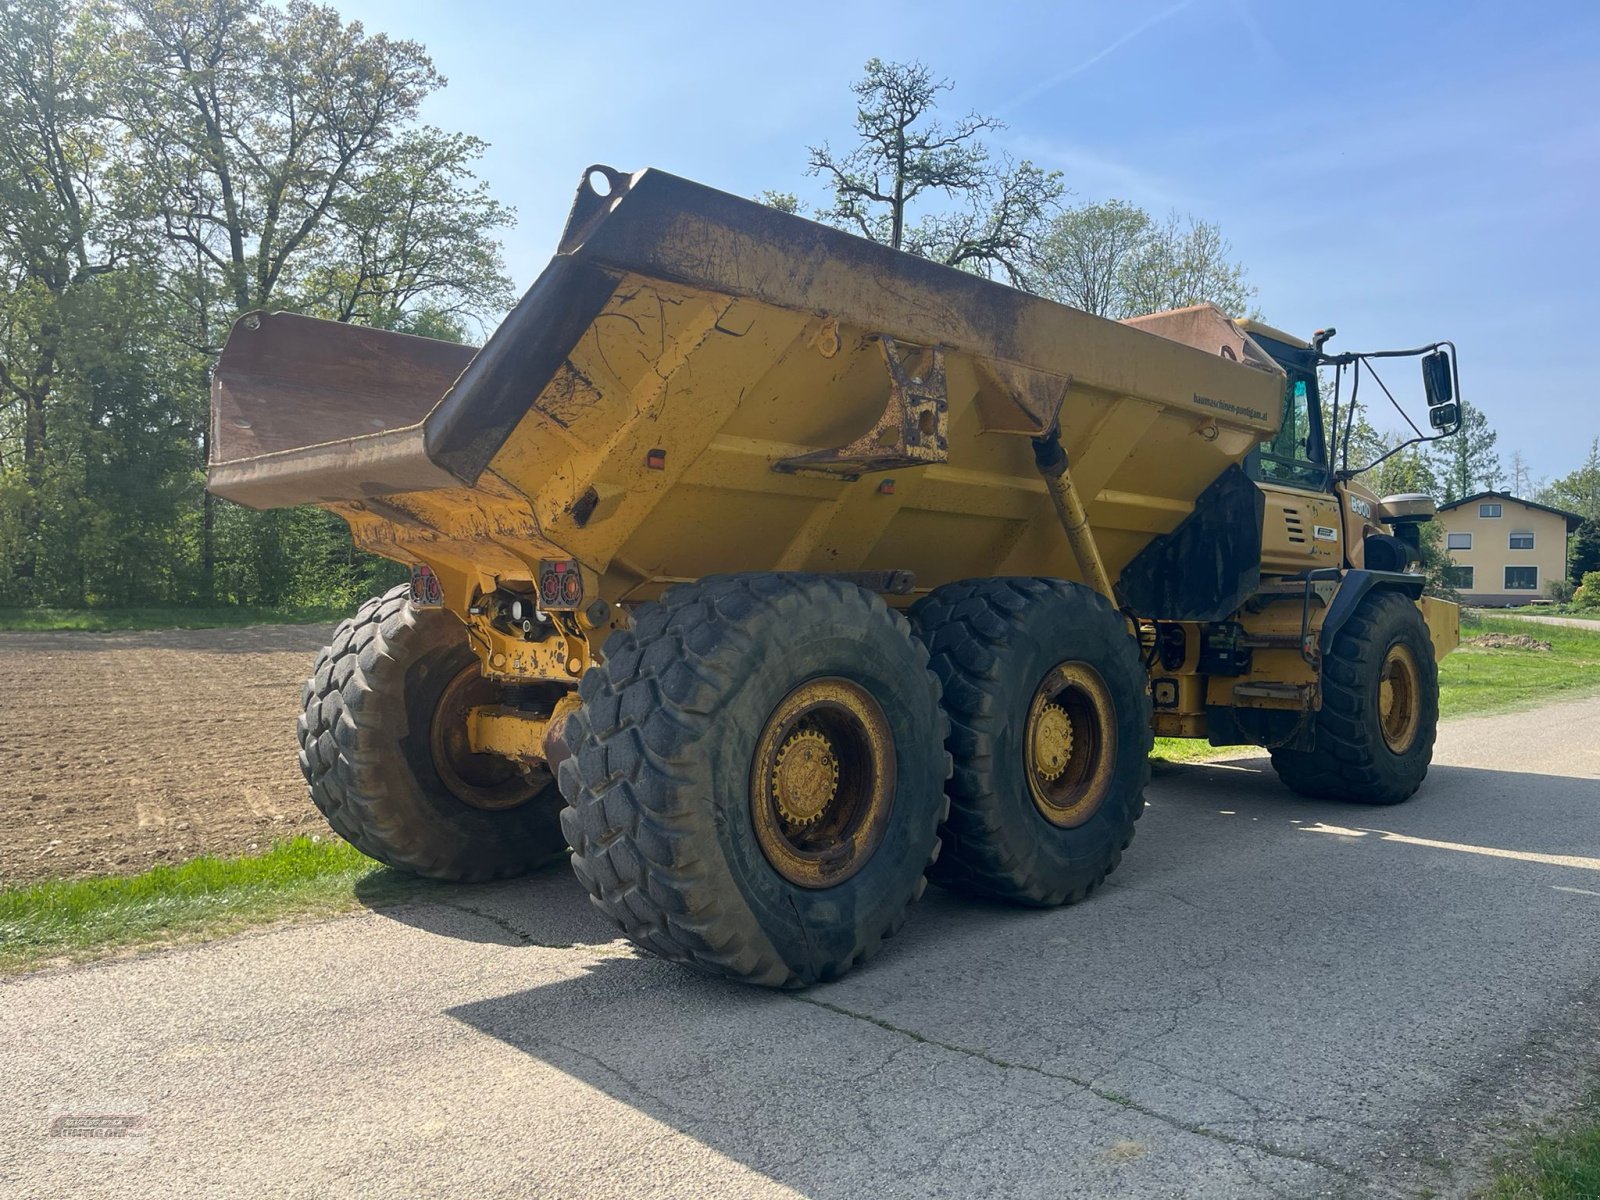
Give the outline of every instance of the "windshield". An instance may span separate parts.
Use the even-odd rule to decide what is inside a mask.
[[[1303,373],[1291,370],[1287,384],[1283,424],[1276,437],[1260,443],[1258,472],[1261,479],[1301,487],[1323,488],[1327,481],[1320,416],[1313,379]]]

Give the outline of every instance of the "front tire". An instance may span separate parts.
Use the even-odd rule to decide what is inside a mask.
[[[399,870],[441,880],[476,882],[522,874],[563,856],[567,845],[559,823],[560,795],[549,773],[531,779],[499,756],[472,754],[466,746],[465,709],[496,701],[498,689],[482,677],[460,621],[446,610],[413,608],[403,585],[364,603],[354,616],[339,625],[303,690],[303,711],[298,721],[299,761],[313,800],[336,833],[370,857]]]
[[[1336,634],[1323,664],[1322,707],[1315,717],[1313,750],[1275,749],[1271,761],[1281,781],[1300,795],[1372,805],[1396,805],[1415,793],[1428,772],[1438,724],[1438,672],[1429,630],[1416,604],[1397,591],[1370,592]]]
[[[949,745],[954,761],[944,853],[929,877],[937,884],[974,894],[1033,907],[1081,901],[1116,867],[1143,810],[1152,738],[1146,671],[1124,620],[1103,597],[1080,585],[1050,578],[996,578],[956,582],[936,589],[911,608],[916,634],[928,645],[951,724]]]
[[[871,955],[901,924],[938,849],[948,763],[937,682],[905,621],[873,594],[840,580],[763,572],[710,578],[670,589],[662,600],[635,609],[632,630],[615,633],[581,683],[582,706],[569,720],[565,739],[572,752],[559,768],[573,868],[594,902],[640,947],[708,973],[766,986],[795,987],[836,978]]]

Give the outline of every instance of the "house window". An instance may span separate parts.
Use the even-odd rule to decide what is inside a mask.
[[[1474,586],[1474,568],[1470,566],[1453,566],[1446,569],[1447,582],[1453,587],[1459,590],[1470,591]]]
[[[1525,590],[1530,591],[1538,591],[1538,574],[1537,567],[1527,566],[1508,567],[1504,571],[1504,586],[1507,591]]]
[[[1530,531],[1520,531],[1510,533],[1509,548],[1513,550],[1534,550],[1534,534]]]
[[[1502,504],[1498,503],[1480,503],[1479,508],[1479,518],[1501,518],[1503,514]]]
[[[1472,533],[1448,533],[1446,548],[1450,550],[1470,550],[1472,546]]]

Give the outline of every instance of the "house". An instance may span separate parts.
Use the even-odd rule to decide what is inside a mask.
[[[1445,533],[1445,548],[1454,565],[1450,572],[1451,582],[1467,604],[1489,607],[1518,605],[1549,597],[1549,583],[1566,578],[1568,538],[1583,520],[1578,514],[1519,498],[1500,491],[1485,491],[1438,507],[1437,518]]]

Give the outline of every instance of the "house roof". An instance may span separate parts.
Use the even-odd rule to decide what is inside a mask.
[[[1488,498],[1519,504],[1529,508],[1560,516],[1566,519],[1568,533],[1574,532],[1584,520],[1583,515],[1515,496],[1508,492],[1489,490],[1464,497],[1458,500],[1438,506],[1437,512],[1443,512],[1458,508]]]

